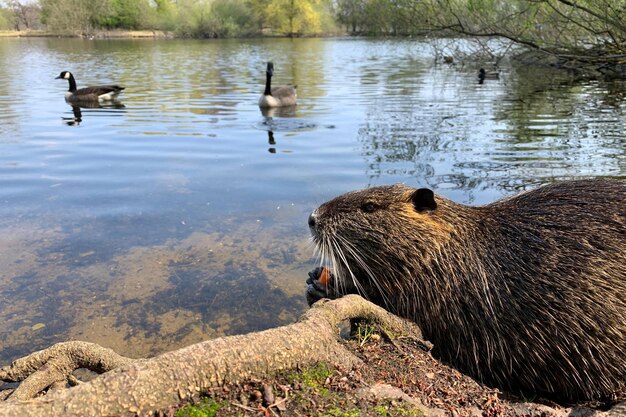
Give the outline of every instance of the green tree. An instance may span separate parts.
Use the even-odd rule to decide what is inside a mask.
[[[12,26],[13,16],[10,10],[3,7],[0,7],[0,30],[8,30],[12,29]]]
[[[214,0],[211,6],[211,12],[215,27],[215,32],[218,37],[222,37],[243,36],[252,34],[258,32],[258,26],[254,13],[246,4],[244,0]]]
[[[337,0],[336,5],[335,14],[339,23],[345,25],[347,30],[356,33],[363,30],[366,16],[365,9],[367,2],[366,0]]]
[[[407,0],[337,0],[335,10],[335,15],[338,21],[348,27],[353,33],[360,32],[372,34],[392,34],[397,35],[420,32],[424,21],[427,21],[432,9],[431,3],[426,0],[421,1]]]
[[[185,37],[199,37],[201,38],[214,37],[210,20],[211,10],[210,1],[206,0],[178,0],[176,4],[177,14],[177,20],[176,29],[178,36]]]
[[[325,11],[324,5],[322,0],[269,0],[266,13],[267,21],[274,30],[280,33],[290,36],[295,36],[305,34],[312,34],[319,33],[321,29],[322,15]]]
[[[245,0],[246,5],[251,11],[253,15],[255,22],[259,25],[258,28],[260,32],[267,23],[268,19],[267,8],[268,3],[267,0]]]
[[[68,33],[87,32],[98,26],[98,22],[111,14],[111,5],[110,0],[40,0],[40,4],[42,9],[42,22],[47,25],[49,30],[61,33]]]
[[[368,32],[376,34],[388,34],[392,32],[392,23],[393,17],[391,4],[391,0],[368,0],[365,6],[366,19],[365,20]]]
[[[4,2],[0,2],[0,4],[4,3],[1,14],[2,14],[3,25],[8,29],[21,30],[38,29],[40,25],[41,10],[38,4],[26,1],[14,0],[5,0]]]
[[[154,2],[156,6],[156,24],[159,29],[168,30],[173,30],[176,28],[177,14],[177,10],[175,4],[172,0],[155,0]]]
[[[154,27],[156,11],[152,8],[147,0],[110,0],[110,14],[104,17],[97,22],[99,26],[110,28],[137,29]]]

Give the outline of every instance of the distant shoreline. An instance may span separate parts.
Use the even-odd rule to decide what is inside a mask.
[[[222,38],[184,37],[176,36],[175,32],[171,31],[151,30],[120,30],[96,30],[88,32],[76,33],[62,33],[50,32],[42,30],[30,30],[20,31],[0,30],[0,38],[73,38],[96,39],[239,39],[262,38],[291,38],[287,35],[266,32],[252,36],[228,37]],[[351,36],[343,32],[333,32],[322,34],[303,34],[294,38],[322,38]]]
[[[33,38],[47,38],[51,37],[60,38],[77,38],[100,39],[120,39],[143,38],[170,39],[175,37],[173,32],[154,30],[96,30],[91,32],[79,33],[56,33],[39,30],[28,30],[24,31],[0,31],[0,38],[20,38],[24,37]]]

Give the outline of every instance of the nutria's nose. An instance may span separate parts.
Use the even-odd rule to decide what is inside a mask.
[[[308,219],[308,224],[310,228],[314,228],[316,225],[316,213],[315,211],[311,213]]]

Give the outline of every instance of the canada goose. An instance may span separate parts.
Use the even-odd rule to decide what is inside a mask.
[[[56,79],[66,79],[69,83],[69,89],[65,94],[65,100],[71,102],[94,101],[114,101],[121,91],[126,88],[115,85],[93,86],[77,89],[76,82],[73,75],[68,71],[63,71]]]
[[[499,79],[499,73],[495,71],[491,71],[487,72],[484,68],[480,68],[479,70],[478,77],[480,83],[481,83],[486,79]]]
[[[265,90],[258,103],[260,108],[279,107],[295,105],[297,96],[296,91],[297,86],[282,86],[271,88],[271,79],[274,67],[272,62],[268,62],[267,65]]]

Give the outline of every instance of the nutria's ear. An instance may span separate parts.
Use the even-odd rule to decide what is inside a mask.
[[[432,190],[425,188],[420,188],[415,191],[411,196],[411,200],[416,211],[420,212],[425,211],[432,211],[437,208],[437,204],[434,198],[434,194]]]

